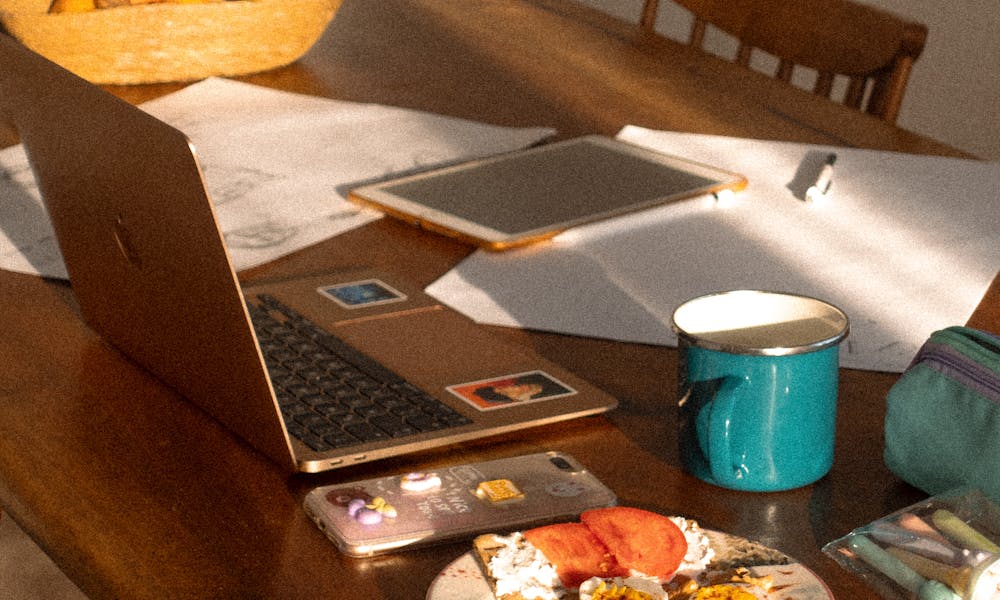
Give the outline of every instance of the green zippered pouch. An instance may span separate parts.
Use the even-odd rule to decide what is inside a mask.
[[[1000,502],[1000,337],[967,327],[952,327],[934,332],[921,348],[911,364],[888,394],[885,422],[885,462],[890,469],[905,481],[933,495],[961,486],[972,486],[980,489],[996,502]]]

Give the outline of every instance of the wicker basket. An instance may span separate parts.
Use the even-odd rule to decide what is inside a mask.
[[[8,32],[28,47],[93,83],[106,84],[130,84],[194,80],[212,76],[229,76],[261,71],[285,65],[301,57],[319,38],[339,7],[341,0],[238,0],[189,4],[157,3],[102,9],[81,13],[48,14],[49,0],[0,0],[0,19]]]

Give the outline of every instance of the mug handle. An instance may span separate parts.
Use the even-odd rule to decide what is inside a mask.
[[[745,379],[732,376],[721,377],[720,383],[710,403],[710,411],[708,417],[708,461],[712,477],[718,483],[727,486],[733,486],[737,484],[742,474],[738,471],[731,458],[731,426],[735,403],[735,397],[737,388],[744,383]]]

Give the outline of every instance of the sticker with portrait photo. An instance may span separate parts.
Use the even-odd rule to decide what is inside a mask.
[[[554,399],[574,395],[577,391],[544,372],[539,370],[449,386],[448,391],[480,410],[490,410],[521,405],[527,403]]]

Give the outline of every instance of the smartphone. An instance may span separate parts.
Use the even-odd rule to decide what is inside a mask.
[[[543,452],[497,460],[439,468],[433,472],[411,473],[318,487],[307,494],[304,503],[305,512],[344,554],[359,558],[492,532],[503,533],[561,519],[575,518],[584,510],[615,505],[616,495],[574,458],[561,452]]]

